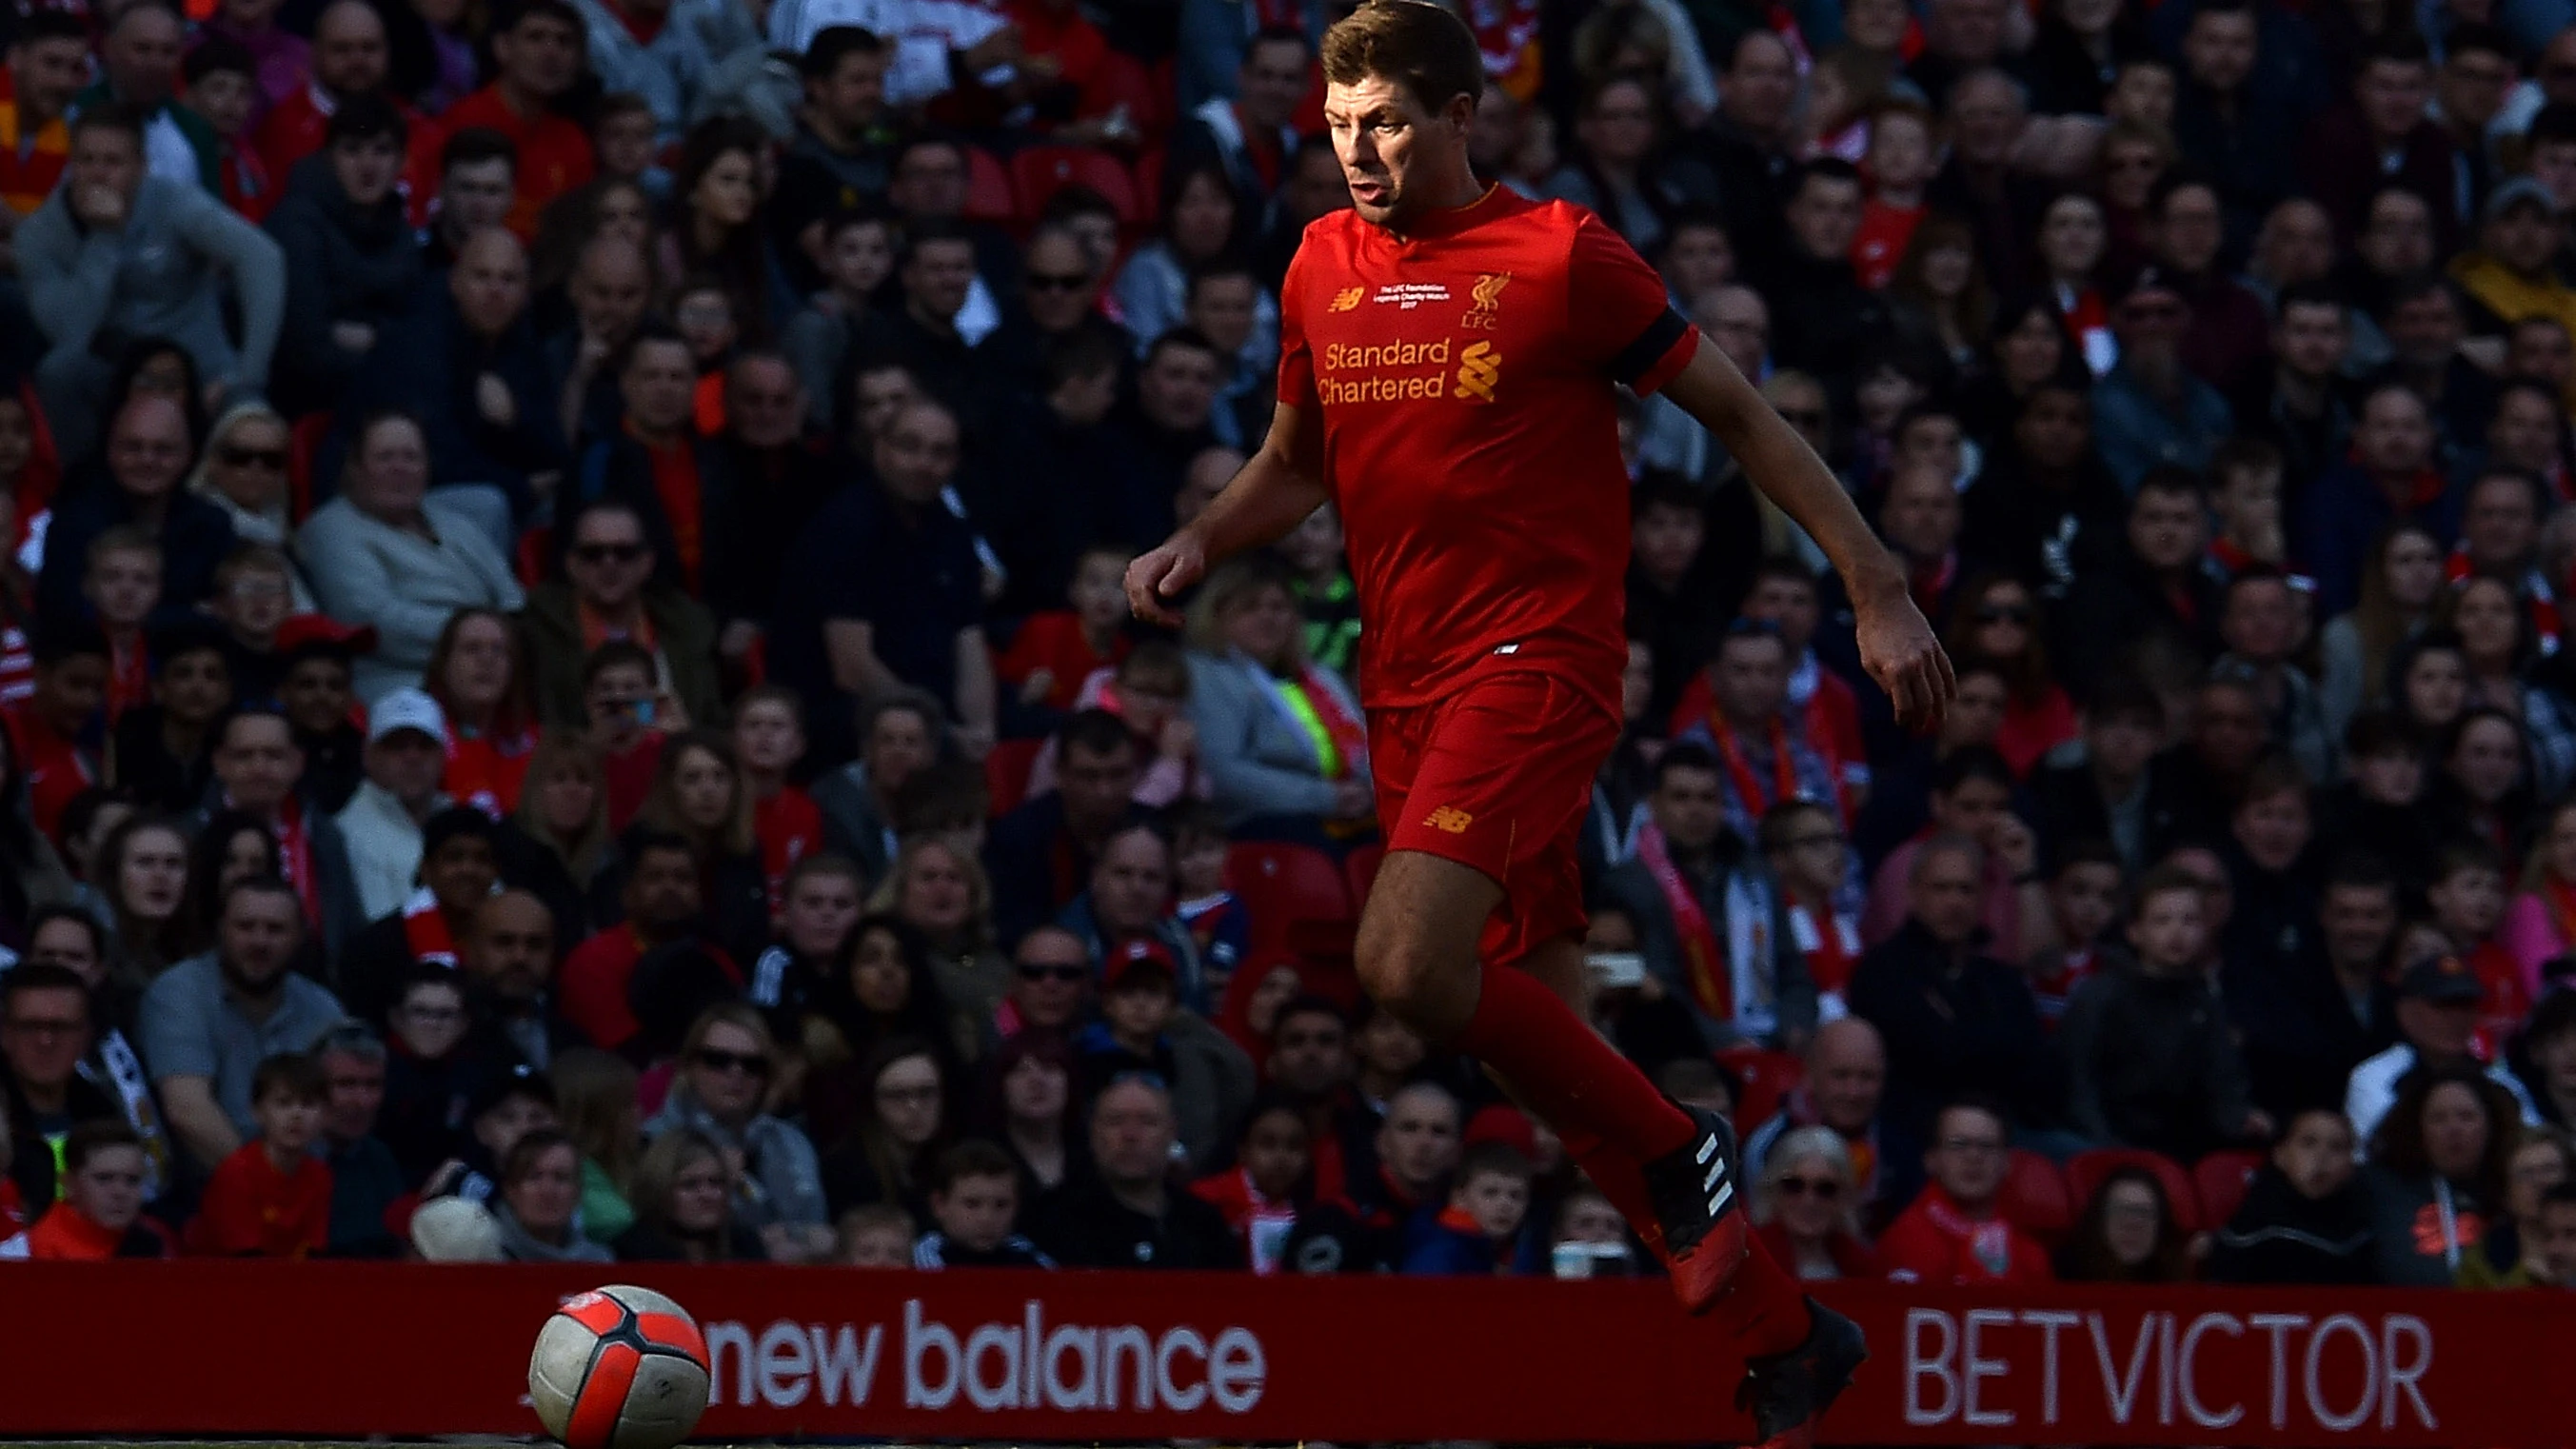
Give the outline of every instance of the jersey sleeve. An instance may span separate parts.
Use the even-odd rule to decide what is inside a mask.
[[[1664,281],[1626,241],[1590,211],[1578,216],[1568,270],[1569,332],[1577,353],[1585,362],[1641,395],[1651,394],[1672,379],[1694,355],[1698,333],[1670,304]]]
[[[1317,404],[1316,384],[1311,350],[1303,328],[1305,282],[1313,249],[1301,244],[1292,258],[1279,292],[1279,325],[1280,357],[1277,385],[1278,403],[1311,411]]]

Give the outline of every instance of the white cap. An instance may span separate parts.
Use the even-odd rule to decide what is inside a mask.
[[[486,1263],[504,1260],[497,1221],[481,1204],[459,1197],[439,1197],[419,1206],[411,1220],[409,1234],[413,1247],[425,1261],[446,1263],[465,1262]]]
[[[427,734],[443,746],[448,743],[447,725],[440,705],[429,695],[416,687],[405,687],[389,692],[370,708],[368,743],[374,743],[399,730],[409,729]]]

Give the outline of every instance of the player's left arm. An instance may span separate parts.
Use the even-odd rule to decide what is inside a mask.
[[[1755,485],[1817,542],[1842,578],[1855,607],[1859,648],[1864,667],[1894,702],[1900,723],[1925,731],[1938,725],[1956,688],[1951,664],[1910,594],[1904,571],[1870,530],[1856,506],[1824,464],[1713,343],[1696,338],[1694,354],[1660,390],[1719,439]]]

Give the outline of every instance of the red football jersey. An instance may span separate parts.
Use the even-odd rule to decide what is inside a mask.
[[[1623,578],[1629,543],[1629,483],[1618,447],[1615,382],[1647,394],[1677,374],[1694,353],[1698,333],[1669,306],[1663,280],[1592,212],[1561,202],[1535,202],[1501,187],[1400,237],[1342,210],[1310,224],[1282,287],[1280,400],[1321,421],[1325,480],[1341,512],[1363,618],[1361,679],[1370,706],[1420,706],[1448,696],[1469,669],[1494,656],[1563,673],[1614,709],[1625,656]]]

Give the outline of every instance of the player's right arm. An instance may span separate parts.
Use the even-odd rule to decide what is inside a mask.
[[[1133,561],[1125,579],[1128,598],[1136,617],[1175,628],[1182,622],[1169,603],[1201,579],[1214,563],[1282,538],[1330,498],[1323,480],[1321,425],[1309,410],[1282,400],[1274,412],[1271,428],[1261,447],[1197,519],[1177,530],[1166,543]]]

